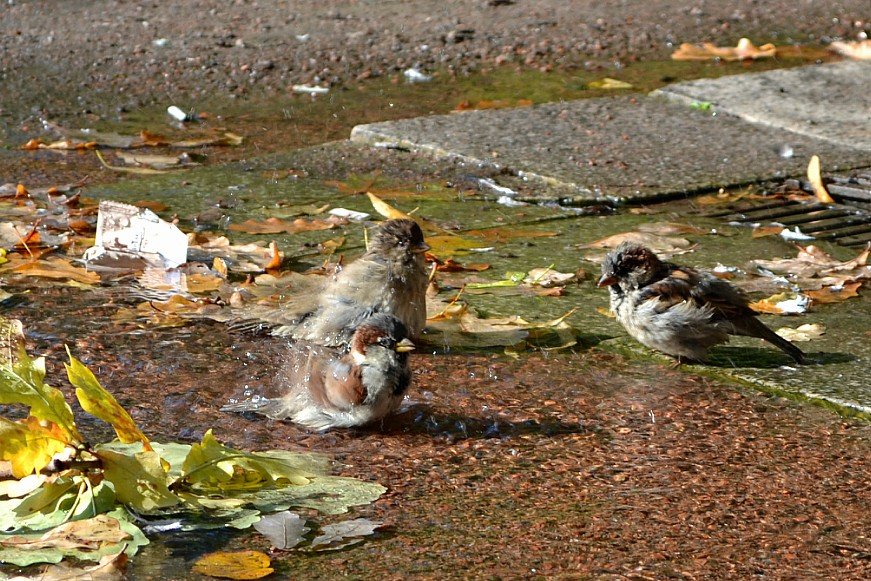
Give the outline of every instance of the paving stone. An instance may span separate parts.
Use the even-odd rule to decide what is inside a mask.
[[[648,201],[763,180],[803,174],[810,156],[817,153],[824,161],[824,171],[835,171],[871,165],[871,156],[867,152],[804,135],[749,123],[729,114],[700,110],[659,97],[646,97],[641,95],[562,102],[526,108],[465,112],[356,126],[350,138],[356,142],[404,147],[439,157],[458,158],[472,164],[502,168],[506,173],[548,186],[536,198],[571,204],[607,199]],[[791,158],[780,154],[785,148],[792,150]]]
[[[776,70],[766,72],[691,81],[670,85],[654,93],[684,102],[710,102],[716,110],[729,113],[751,122],[789,130],[799,134],[871,152],[871,62],[845,61],[837,63]]]

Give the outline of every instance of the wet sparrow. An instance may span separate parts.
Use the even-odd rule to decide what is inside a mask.
[[[800,349],[765,326],[749,306],[747,296],[727,282],[708,274],[662,261],[649,249],[633,243],[623,243],[607,255],[602,265],[602,276],[598,282],[599,287],[610,287],[610,308],[630,335],[644,345],[681,359],[706,361],[708,348],[729,341],[729,335],[740,335],[761,338],[782,350],[799,363],[803,362],[804,354]]]
[[[354,330],[347,349],[326,347],[300,341],[292,346],[288,360],[276,379],[287,393],[280,398],[255,400],[223,406],[222,411],[254,411],[274,419],[287,419],[307,427],[319,430],[363,425],[382,419],[398,408],[411,381],[408,353],[415,347],[406,336],[405,326],[393,316],[382,313],[369,317]]]
[[[393,219],[384,222],[371,240],[366,253],[339,271],[324,289],[315,311],[291,332],[294,337],[324,345],[336,346],[347,342],[357,325],[374,313],[392,314],[406,326],[410,338],[419,337],[426,323],[426,302],[425,295],[428,278],[424,254],[429,248],[419,227],[414,221],[406,219]]]

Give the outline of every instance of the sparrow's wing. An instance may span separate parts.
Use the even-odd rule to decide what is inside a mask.
[[[638,305],[652,299],[658,301],[656,310],[662,312],[678,304],[693,300],[692,276],[688,273],[676,269],[667,277],[643,287],[638,297]]]

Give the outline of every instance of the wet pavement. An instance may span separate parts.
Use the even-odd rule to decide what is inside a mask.
[[[488,251],[456,255],[461,262],[487,262],[492,268],[473,276],[480,282],[502,280],[505,272],[550,266],[562,272],[587,272],[561,296],[541,296],[497,291],[463,297],[482,316],[518,315],[544,321],[581,307],[570,319],[579,344],[558,353],[535,349],[517,356],[495,348],[459,352],[439,343],[414,354],[415,380],[407,405],[399,415],[371,429],[312,434],[289,424],[219,412],[220,405],[244,392],[265,391],[287,345],[284,339],[236,332],[221,324],[198,319],[176,329],[115,316],[142,301],[122,287],[93,291],[49,283],[33,285],[3,312],[23,320],[33,352],[48,355],[49,377],[70,393],[62,378],[63,342],[90,367],[154,440],[196,441],[208,427],[229,444],[251,449],[298,448],[328,453],[339,473],[380,482],[389,488],[387,496],[357,513],[387,522],[389,528],[360,546],[334,554],[274,553],[279,575],[331,578],[341,575],[373,577],[495,577],[690,578],[869,578],[871,543],[868,448],[871,435],[866,420],[846,417],[867,407],[869,296],[819,308],[800,318],[765,317],[770,326],[822,321],[828,334],[801,347],[814,354],[818,364],[794,369],[777,351],[745,338],[718,350],[714,366],[673,368],[672,363],[632,344],[616,323],[595,309],[607,305],[607,295],[592,284],[598,267],[578,245],[653,222],[681,222],[701,229],[686,236],[695,250],[674,260],[695,266],[743,266],[751,259],[794,255],[794,246],[776,237],[752,239],[750,231],[704,217],[697,199],[635,207],[592,206],[583,212],[564,206],[511,206],[495,203],[499,193],[477,181],[484,176],[519,189],[519,200],[546,196],[548,188],[454,156],[443,161],[413,152],[341,142],[169,174],[88,184],[81,193],[92,198],[166,203],[165,217],[178,216],[181,229],[217,228],[282,212],[282,207],[318,202],[373,213],[365,191],[463,236],[489,228]],[[249,532],[200,536],[162,535],[132,560],[129,576],[136,579],[191,578],[189,564],[207,549],[268,548],[268,540]],[[362,226],[350,223],[337,231],[268,236],[232,232],[233,242],[275,240],[299,270],[324,262],[317,244],[345,234],[344,252],[350,260],[363,247]],[[781,173],[749,172],[741,180],[768,178],[797,171],[798,161],[776,160]],[[809,140],[800,142],[844,155],[847,160],[868,159],[845,147]],[[661,106],[704,124],[720,121],[677,104]],[[110,436],[106,427],[91,421],[81,427],[96,440]],[[590,107],[645,107],[624,97]],[[193,218],[214,207],[221,211],[206,224]],[[823,244],[839,260],[851,258],[851,251]],[[732,120],[729,143],[762,133],[738,133]],[[805,398],[828,402],[834,410],[806,404]],[[744,172],[744,163],[724,166]],[[63,159],[75,167],[76,154]]]

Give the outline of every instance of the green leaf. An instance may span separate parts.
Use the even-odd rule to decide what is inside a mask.
[[[90,479],[80,474],[70,476],[60,476],[24,498],[0,502],[0,529],[7,531],[36,531],[49,529],[67,521],[86,519],[107,511],[115,507],[115,494],[112,486],[105,481],[92,485]]]
[[[11,464],[13,476],[18,479],[22,478],[33,473],[37,473],[48,465],[54,455],[66,448],[66,437],[54,423],[44,426],[33,416],[22,422],[13,422],[0,416],[0,460],[8,460]]]
[[[60,391],[44,383],[45,371],[45,363],[44,358],[31,359],[21,346],[15,362],[0,365],[0,404],[22,404],[30,407],[30,416],[56,424],[66,438],[68,444],[75,446],[82,442],[82,438],[76,428],[72,412],[63,395]]]
[[[92,415],[112,425],[120,441],[126,443],[141,441],[146,450],[151,450],[149,440],[135,424],[129,413],[120,406],[115,398],[102,387],[92,372],[83,364],[71,355],[67,346],[70,363],[65,365],[70,383],[76,388],[76,395],[83,409]]]
[[[160,458],[156,452],[148,450],[132,454],[125,454],[109,450],[98,450],[94,453],[102,461],[104,476],[113,484],[117,500],[141,513],[150,513],[179,504],[181,500],[167,488],[167,476]]]
[[[265,513],[282,511],[293,507],[302,508],[310,508],[326,514],[339,514],[347,512],[350,506],[370,504],[379,498],[387,489],[379,484],[346,477],[330,476],[312,477],[310,484],[303,486],[289,486],[281,488],[256,491],[239,497],[248,499],[255,507]]]
[[[192,445],[183,465],[183,482],[195,490],[228,491],[254,490],[275,484],[284,483],[300,486],[308,483],[311,473],[312,459],[300,454],[288,454],[254,453],[244,452],[224,446],[217,441],[210,430],[204,436],[201,443]]]

